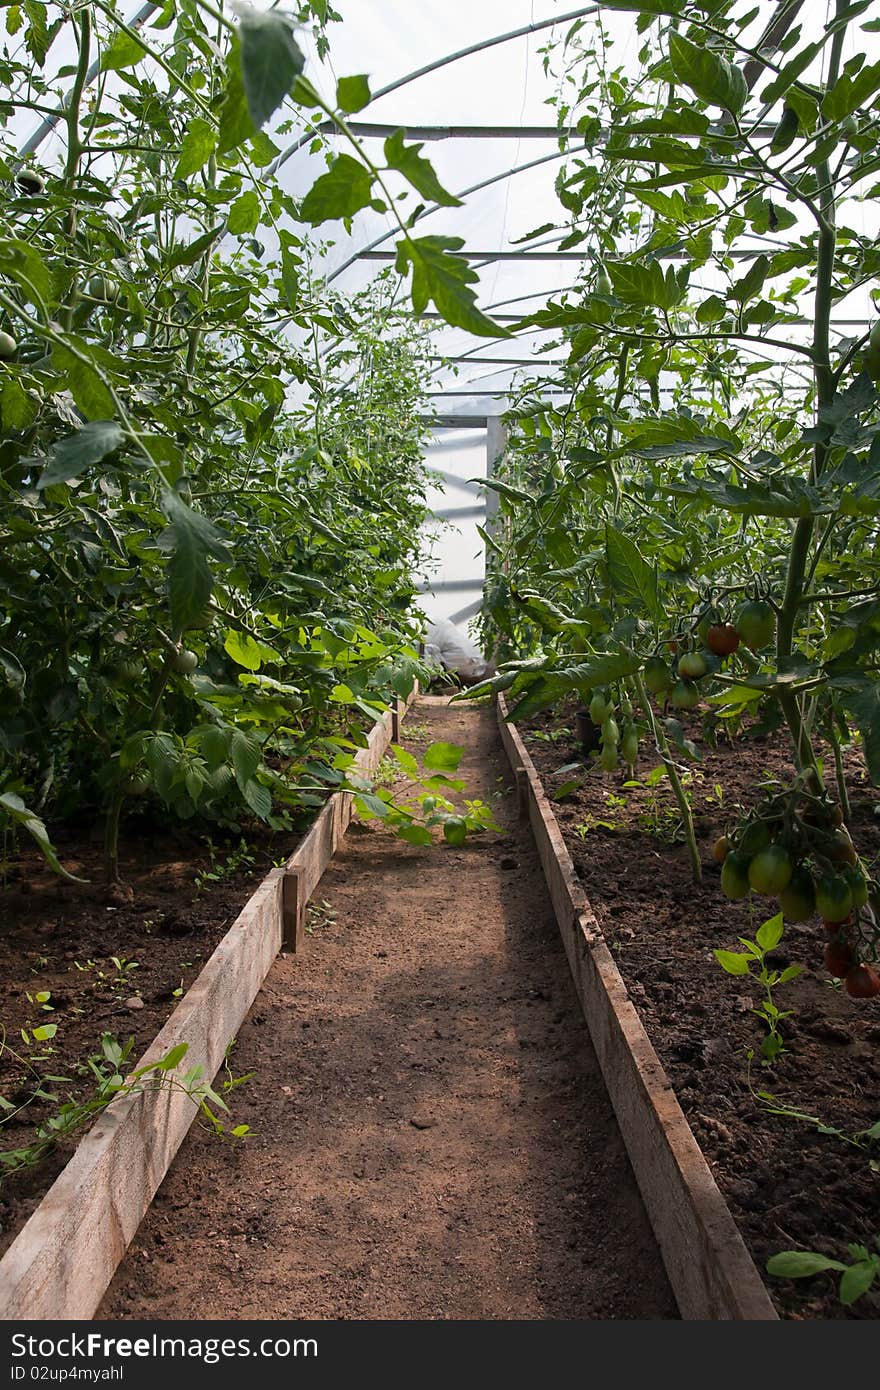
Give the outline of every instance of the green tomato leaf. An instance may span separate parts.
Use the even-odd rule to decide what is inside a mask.
[[[456,772],[465,750],[460,746],[439,740],[429,745],[424,754],[422,759],[425,769],[443,772]]]
[[[37,408],[34,402],[13,377],[9,377],[3,384],[0,393],[0,410],[4,428],[9,431],[26,430],[36,417]]]
[[[0,793],[0,814],[4,813],[28,832],[36,842],[52,870],[60,876],[73,882],[83,882],[88,881],[77,877],[63,868],[51,843],[45,825],[37,815],[29,809],[16,793]]]
[[[861,1261],[849,1267],[842,1275],[840,1280],[839,1291],[840,1302],[845,1306],[849,1306],[869,1290],[875,1281],[880,1275],[880,1261],[870,1258],[865,1261]]]
[[[694,44],[676,31],[671,29],[669,36],[670,61],[675,75],[695,92],[697,96],[708,104],[721,106],[738,116],[746,101],[748,90],[742,70],[728,62],[706,44]]]
[[[430,831],[424,826],[414,824],[410,825],[403,825],[397,828],[396,833],[397,837],[402,839],[411,844],[418,846],[427,846],[433,843]]]
[[[633,601],[654,618],[660,618],[662,614],[658,591],[656,569],[646,561],[631,538],[608,523],[606,529],[606,557],[610,582],[618,599]]]
[[[163,538],[163,546],[172,552],[168,565],[169,603],[173,627],[178,631],[184,631],[200,620],[213,591],[213,579],[207,557],[226,558],[225,539],[207,518],[188,507],[176,494],[168,490],[163,497],[163,504],[170,523],[168,531]]]
[[[86,345],[82,344],[81,353],[75,353],[69,348],[55,345],[52,354],[53,365],[66,379],[67,385],[77,406],[88,419],[105,421],[115,413],[115,404],[112,394],[96,369],[82,358],[88,351]]]
[[[750,957],[745,954],[716,949],[713,953],[717,961],[727,973],[736,976],[747,975],[749,971],[749,965]]]
[[[174,177],[180,179],[186,178],[195,173],[206,164],[216,149],[217,137],[213,126],[201,117],[194,117],[190,123],[181,145],[181,154],[176,167]]]
[[[784,931],[783,913],[779,913],[763,923],[756,933],[756,941],[764,952],[772,951],[782,938]]]
[[[229,656],[239,665],[248,670],[254,672],[258,671],[262,663],[261,645],[249,635],[232,630],[228,630],[225,636],[224,648]]]
[[[364,165],[347,154],[341,153],[334,158],[327,173],[319,177],[303,199],[299,214],[304,221],[316,226],[327,220],[340,220],[351,216],[372,202],[374,176]]]
[[[399,130],[385,140],[384,153],[388,167],[401,173],[407,180],[424,198],[444,206],[462,206],[461,200],[447,191],[440,183],[430,162],[421,156],[422,144],[405,145],[404,130]]]
[[[108,47],[103,50],[100,57],[100,71],[120,71],[136,65],[147,56],[147,49],[136,37],[122,30],[117,30]]]
[[[338,79],[336,93],[336,104],[338,109],[348,114],[354,114],[365,108],[371,100],[371,94],[368,80],[365,75],[352,75]]]
[[[83,426],[79,431],[58,441],[52,449],[49,462],[38,480],[37,488],[41,490],[58,483],[72,481],[85,469],[119,448],[126,436],[121,427],[111,420],[94,420]]]
[[[399,745],[391,743],[390,748],[391,752],[401,768],[411,779],[417,780],[419,776],[419,771],[418,764],[414,756]]]
[[[245,192],[232,203],[227,220],[227,229],[230,234],[243,235],[254,232],[259,224],[261,207],[259,196],[254,189]]]
[[[791,1250],[777,1253],[768,1259],[766,1267],[767,1272],[777,1277],[793,1279],[810,1277],[828,1270],[845,1270],[845,1266],[840,1262],[826,1257],[816,1252]]]
[[[241,791],[245,801],[250,808],[261,819],[265,821],[270,818],[272,807],[272,799],[270,791],[260,783],[255,780],[249,780]]]
[[[264,12],[248,9],[241,16],[239,28],[241,79],[250,121],[257,130],[264,125],[288,95],[304,67],[305,58],[295,40],[292,23],[287,17],[275,10]]]
[[[460,237],[429,236],[417,239],[407,237],[398,242],[396,267],[399,274],[405,275],[408,267],[412,267],[411,299],[416,313],[423,313],[429,301],[433,302],[441,316],[451,325],[481,336],[494,338],[511,336],[507,329],[491,320],[477,308],[472,286],[479,278],[465,257],[456,254],[464,244]]]

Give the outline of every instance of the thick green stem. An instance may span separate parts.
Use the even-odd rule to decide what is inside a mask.
[[[827,731],[828,739],[833,751],[835,766],[838,794],[841,810],[846,823],[850,822],[852,813],[845,778],[840,741],[832,719],[829,723]]]
[[[817,249],[817,267],[812,346],[817,420],[834,399],[835,381],[830,358],[830,322],[833,300],[833,277],[836,247],[835,194],[831,180],[829,163],[826,159],[817,168],[817,180],[822,191]],[[791,658],[795,628],[804,600],[807,571],[816,520],[811,516],[797,520],[790,548],[785,590],[778,618],[776,655],[778,669],[782,670]],[[780,695],[780,703],[793,739],[796,760],[799,768],[816,767],[816,759],[800,703],[791,693]],[[826,86],[830,89],[837,80],[846,26],[842,24],[835,34],[830,55]],[[823,439],[814,445],[811,482],[817,482],[827,464],[828,446]],[[837,0],[837,19],[842,17],[848,0]]]
[[[674,793],[681,815],[695,883],[702,882],[702,867],[696,839],[691,806],[671,755],[668,741],[664,732],[657,721],[640,673],[636,671],[634,678],[640,705],[649,719],[656,745]]]
[[[108,810],[105,828],[104,853],[105,874],[109,883],[119,882],[118,845],[122,807],[125,799],[125,792],[120,784],[114,793]]]

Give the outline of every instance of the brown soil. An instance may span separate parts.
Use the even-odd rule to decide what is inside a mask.
[[[704,874],[703,886],[695,888],[684,844],[671,841],[678,821],[673,796],[664,781],[657,790],[623,787],[624,775],[589,772],[582,789],[555,805],[556,813],[585,890],[651,1038],[759,1269],[780,1249],[810,1249],[840,1259],[849,1241],[873,1247],[880,1230],[880,1141],[858,1148],[803,1121],[767,1114],[749,1091],[745,1052],[755,1049],[751,1085],[851,1136],[880,1120],[880,1000],[853,1001],[821,967],[826,936],[819,920],[787,926],[771,962],[778,968],[797,962],[805,973],[779,991],[778,1006],[795,1012],[782,1026],[788,1049],[771,1069],[760,1065],[761,1024],[750,1011],[762,994],[755,981],[727,976],[714,960],[713,949],[739,950],[738,937],[749,935],[778,909],[774,900],[753,896],[752,902],[730,903],[720,892],[720,868],[710,855],[714,838],[735,825],[743,808],[755,804],[754,786],[768,773],[785,781],[793,775],[783,741],[743,740],[733,747],[722,745],[696,765],[692,792]],[[846,1311],[836,1299],[836,1280],[826,1275],[797,1283],[766,1278],[780,1314],[794,1318],[876,1318],[880,1313],[880,1292],[877,1288]],[[527,726],[526,743],[550,794],[572,775],[558,771],[579,755],[571,732],[572,710],[533,718]],[[863,857],[877,875],[880,848],[879,795],[868,783],[860,756],[853,750],[845,759],[854,814],[851,831]],[[636,775],[644,778],[658,760],[647,756],[645,743]]]
[[[80,1103],[94,1091],[86,1059],[100,1054],[101,1035],[107,1032],[122,1043],[133,1038],[132,1064],[146,1049],[271,865],[294,850],[298,835],[274,835],[257,826],[247,827],[249,862],[198,892],[194,876],[212,868],[205,837],[167,833],[142,816],[128,821],[120,855],[120,870],[126,889],[108,888],[102,881],[101,851],[82,831],[57,834],[56,841],[66,867],[90,882],[76,885],[56,879],[29,841],[8,871],[7,885],[0,893],[0,1022],[5,1040],[0,1057],[0,1096],[22,1108],[0,1116],[0,1150],[24,1150],[58,1105],[38,1098],[26,1104],[42,1074],[68,1079],[42,1088],[64,1102],[70,1097]],[[83,1130],[36,1166],[5,1176],[0,1191],[0,1253],[10,1243],[64,1165]],[[239,852],[241,836],[233,837],[215,836],[214,861],[224,867]],[[57,1032],[49,1042],[25,1044],[19,1030],[57,1024]],[[33,997],[47,991],[51,1013]]]
[[[463,848],[412,848],[376,828],[355,826],[318,890],[319,906],[303,957],[279,957],[238,1038],[233,1067],[256,1076],[236,1093],[235,1120],[252,1125],[253,1137],[234,1146],[196,1129],[189,1134],[97,1315],[125,1319],[263,1318],[470,1319],[675,1318],[675,1307],[578,1007],[531,837],[515,820],[509,777],[491,712],[420,702],[409,723],[429,726],[429,736],[465,744],[466,795],[490,801],[504,830],[471,839]]]

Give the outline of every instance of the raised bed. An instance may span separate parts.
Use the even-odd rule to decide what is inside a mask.
[[[579,998],[626,1147],[682,1316],[687,1319],[776,1320],[777,1313],[646,1032],[598,926],[533,763],[516,728],[509,724],[503,695],[497,699],[501,738],[517,780],[521,807],[530,820]]]
[[[0,1317],[4,1319],[66,1320],[91,1318],[198,1111],[193,1101],[179,1089],[163,1087],[117,1098],[97,1120],[64,1169],[0,1261]],[[301,949],[306,905],[347,828],[352,814],[352,793],[340,792],[331,796],[300,845],[284,866],[272,870],[257,888],[161,1031],[136,1066],[153,1065],[180,1043],[187,1044],[186,1067],[201,1066],[206,1079],[216,1075],[227,1048],[249,1010],[280,948]],[[372,772],[397,734],[405,706],[399,704],[378,721],[354,762],[360,772]]]

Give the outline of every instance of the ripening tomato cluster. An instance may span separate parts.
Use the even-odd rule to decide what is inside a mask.
[[[699,682],[718,671],[726,659],[735,654],[741,644],[755,652],[767,646],[775,635],[776,620],[772,607],[762,599],[749,599],[741,607],[734,624],[726,622],[714,607],[705,613],[694,630],[698,644],[681,651],[679,641],[673,640],[667,644],[672,655],[671,664],[658,654],[651,655],[645,666],[643,676],[646,688],[659,699],[667,700],[674,708],[686,710],[695,708],[700,699]]]
[[[631,774],[638,757],[639,732],[634,720],[633,704],[625,694],[616,703],[607,690],[597,690],[592,693],[588,706],[589,718],[600,731],[601,752],[598,761],[603,771],[612,772],[616,770],[621,756]]]
[[[853,997],[872,997],[880,993],[880,976],[874,966],[860,959],[861,943],[860,914],[868,904],[870,884],[838,808],[825,794],[815,794],[801,786],[769,798],[737,828],[731,837],[723,836],[714,844],[714,857],[721,865],[721,891],[734,902],[753,892],[777,898],[784,917],[790,922],[804,922],[819,913],[831,938],[825,950],[825,964]]]

